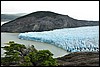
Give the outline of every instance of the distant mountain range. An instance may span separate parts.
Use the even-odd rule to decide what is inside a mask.
[[[55,29],[68,28],[72,28],[86,26],[95,26],[99,25],[99,21],[91,21],[83,20],[79,20],[72,18],[67,15],[63,15],[56,13],[48,11],[39,11],[35,12],[22,16],[10,21],[9,22],[2,25],[1,28],[1,32],[28,32],[37,31],[35,32],[42,31],[47,31]]]
[[[25,15],[25,13],[20,13],[16,14],[1,14],[1,22],[3,22],[13,20],[21,16]]]

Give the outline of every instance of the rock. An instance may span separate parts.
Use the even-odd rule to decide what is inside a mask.
[[[75,52],[70,54],[69,54],[62,57],[57,58],[58,64],[59,62],[59,66],[99,66],[99,52]]]
[[[72,27],[70,28],[85,26],[95,26],[99,25],[99,21],[92,21],[80,20],[74,19],[70,17],[67,15],[63,15],[48,11],[36,11],[38,12],[34,12],[30,14],[20,17],[14,20],[10,21],[9,22],[2,25],[1,28],[1,32],[32,32],[37,31],[35,32],[42,31],[48,31],[46,30],[50,31],[48,30],[59,29],[64,28],[68,28]]]

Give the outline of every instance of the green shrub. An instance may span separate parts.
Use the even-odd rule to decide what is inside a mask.
[[[7,52],[4,52],[5,56],[6,57],[2,57],[1,62],[2,65],[5,66],[9,66],[13,65],[18,66],[57,66],[58,65],[56,61],[57,60],[52,57],[54,55],[48,50],[39,50],[39,51],[35,49],[33,45],[32,46],[27,48],[25,45],[16,43],[13,41],[8,42],[10,43],[5,43],[8,45],[0,48],[2,48]]]

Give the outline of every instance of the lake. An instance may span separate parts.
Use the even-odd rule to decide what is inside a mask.
[[[18,38],[18,34],[20,33],[7,33],[1,32],[1,47],[5,46],[7,44],[3,44],[8,42],[11,41],[15,41],[16,43],[25,44],[27,47],[31,45],[35,45],[33,46],[38,50],[49,50],[55,55],[53,57],[55,58],[63,56],[70,53],[68,53],[68,52],[62,49],[50,44],[39,42],[34,41],[22,40]],[[2,50],[1,48],[1,56],[4,56],[3,52],[4,54],[4,52],[3,48]]]
[[[59,57],[63,56],[70,53],[68,53],[68,52],[62,49],[50,44],[39,42],[34,41],[22,40],[18,38],[19,33],[7,33],[1,32],[1,47],[5,46],[7,44],[3,44],[8,42],[11,41],[15,41],[16,43],[25,44],[27,47],[31,45],[35,45],[33,46],[38,50],[50,50],[54,55],[52,56],[56,58]],[[4,54],[4,52],[3,48],[2,50],[1,48],[1,56],[4,56],[3,52]],[[8,22],[9,21],[4,21],[6,22],[1,22],[1,25]]]

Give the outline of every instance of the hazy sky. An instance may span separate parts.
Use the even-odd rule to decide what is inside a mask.
[[[91,20],[98,21],[99,19],[99,1],[1,1],[1,12],[2,14],[7,13],[7,14],[11,13],[9,14],[18,13],[31,13],[37,11],[50,11],[66,15],[70,15],[68,16],[72,17],[76,19],[83,20]]]

